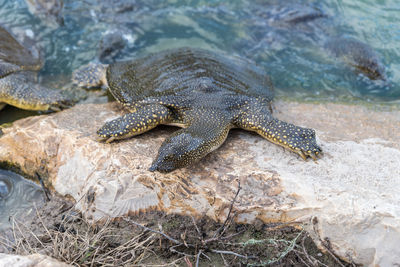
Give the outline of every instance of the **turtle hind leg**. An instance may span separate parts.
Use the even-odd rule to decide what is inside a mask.
[[[107,143],[111,142],[114,140],[124,139],[132,136],[141,134],[152,129],[158,125],[161,124],[170,122],[172,120],[173,114],[169,109],[161,105],[157,104],[151,104],[147,105],[138,107],[136,111],[131,113],[126,114],[118,118],[111,121],[105,123],[97,132],[99,138]]]
[[[250,109],[246,109],[246,112],[239,115],[235,120],[235,125],[243,129],[256,132],[257,133],[269,141],[284,147],[300,155],[305,161],[308,157],[312,157],[315,161],[322,151],[316,142],[315,133],[314,129],[304,128],[273,118],[267,107],[258,107],[255,105]]]
[[[106,70],[108,66],[109,65],[89,63],[91,64],[82,66],[82,67],[78,69],[73,72],[72,79],[73,83],[81,87],[89,88],[93,88],[100,87],[103,85],[107,86],[106,74]]]

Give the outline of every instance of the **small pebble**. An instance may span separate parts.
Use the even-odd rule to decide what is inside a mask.
[[[34,36],[34,32],[30,29],[27,29],[25,32],[26,36],[27,36],[32,39],[33,39],[35,35]]]

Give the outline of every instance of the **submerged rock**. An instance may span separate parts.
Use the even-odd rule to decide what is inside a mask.
[[[114,119],[123,113],[116,103],[79,105],[69,110],[47,116],[30,117],[16,122],[12,127],[3,129],[4,134],[0,139],[0,161],[17,166],[25,173],[33,176],[37,171],[60,194],[71,197],[77,201],[76,207],[89,219],[94,221],[157,209],[167,212],[209,217],[222,222],[227,215],[230,203],[236,193],[239,180],[242,188],[235,205],[239,222],[250,223],[260,220],[264,222],[303,223],[316,241],[327,245],[342,258],[366,265],[389,266],[400,262],[400,250],[397,245],[400,241],[400,215],[398,209],[400,198],[398,193],[400,172],[400,136],[395,134],[400,126],[400,112],[372,111],[363,107],[332,104],[319,105],[278,102],[276,116],[281,119],[316,129],[325,154],[317,163],[312,160],[305,162],[301,159],[254,134],[238,130],[233,132],[223,146],[210,154],[196,165],[167,174],[153,173],[147,170],[155,156],[161,143],[174,129],[161,127],[131,139],[109,144],[96,142],[96,130],[107,120]]]

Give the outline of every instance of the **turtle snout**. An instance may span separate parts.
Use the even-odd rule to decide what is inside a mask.
[[[153,171],[152,172],[156,171],[165,173],[170,172],[176,169],[176,168],[174,165],[173,161],[170,160],[160,159],[157,158],[152,164],[150,168],[149,167],[149,171]]]
[[[171,144],[165,144],[167,145],[162,145],[160,149],[156,159],[153,162],[149,170],[153,172],[155,171],[162,172],[167,173],[165,172],[170,172],[180,167],[180,158],[176,150]]]

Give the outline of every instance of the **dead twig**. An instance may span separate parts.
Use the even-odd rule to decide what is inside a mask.
[[[307,252],[305,246],[305,240],[307,237],[307,235],[305,235],[302,239],[301,243],[301,247],[304,254],[309,262],[314,266],[316,266],[316,262],[320,262],[319,261],[315,261],[315,258],[314,261],[310,258],[310,256]]]
[[[258,257],[252,256],[242,255],[234,252],[232,251],[227,251],[211,249],[210,251],[214,252],[215,253],[222,254],[231,255],[242,258],[247,259],[254,259]]]
[[[39,182],[42,188],[47,201],[50,201],[51,200],[49,196],[50,194],[51,196],[51,193],[47,187],[45,185],[42,178],[41,177],[38,173],[37,171],[35,174],[35,175]]]
[[[323,242],[321,239],[321,243],[322,245],[330,255],[341,267],[345,267],[340,261],[334,254],[335,253],[331,252],[331,250],[329,246],[329,245],[326,244],[324,240]]]
[[[238,182],[238,188],[234,197],[232,201],[231,202],[227,217],[226,218],[224,222],[221,227],[218,228],[213,237],[214,238],[216,238],[217,235],[221,236],[224,233],[225,227],[227,223],[231,218],[231,213],[235,202],[241,189],[240,182],[239,180]],[[205,243],[210,242],[212,241],[205,240]]]
[[[196,262],[195,267],[199,267],[199,265],[200,257],[203,251],[201,250],[200,249],[196,257]]]
[[[187,256],[184,257],[185,263],[186,263],[188,267],[192,267],[192,264],[190,260]]]
[[[172,242],[178,245],[183,245],[183,243],[169,236],[162,232],[155,230],[152,229],[145,226],[130,219],[125,217],[123,217],[123,221],[124,220],[130,223],[140,227],[148,231],[156,233],[161,235]]]
[[[311,259],[312,261],[313,262],[309,262],[314,266],[318,266],[329,267],[329,266],[320,261],[314,257],[312,256],[307,253],[308,255],[306,257]],[[292,250],[299,255],[304,255],[304,252],[302,251],[300,251],[296,249]]]

